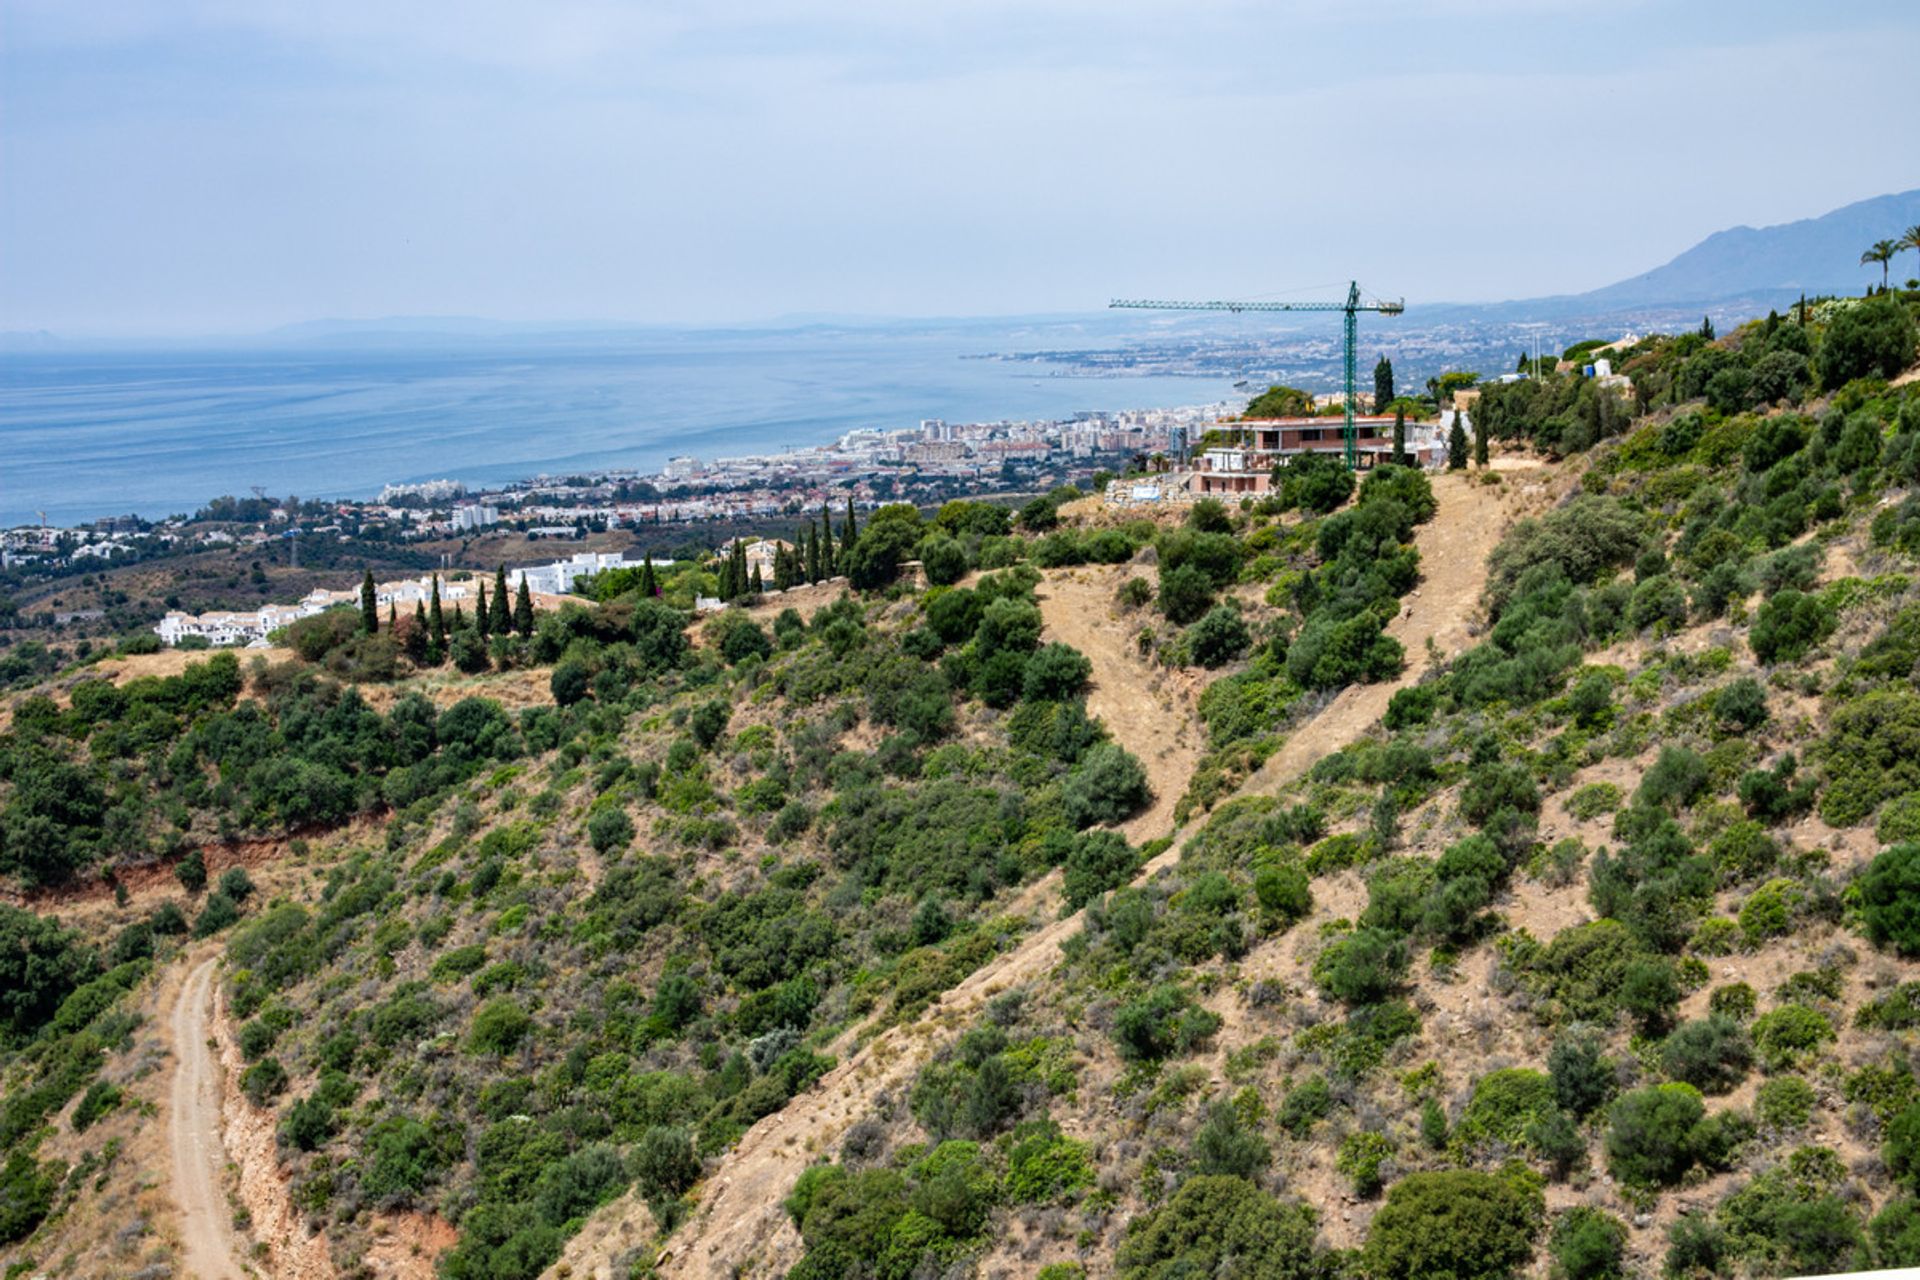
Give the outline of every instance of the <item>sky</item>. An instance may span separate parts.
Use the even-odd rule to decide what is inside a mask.
[[[1581,291],[1654,267],[1717,229],[1811,217],[1857,199],[1920,186],[1920,7],[1905,0],[1564,3],[1560,0],[1167,0],[670,0],[457,0],[0,0],[0,328],[83,336],[243,334],[316,318],[454,314],[514,321],[750,322],[791,315],[948,316],[1087,311],[1119,296],[1331,296],[1351,276],[1377,296],[1475,302]]]

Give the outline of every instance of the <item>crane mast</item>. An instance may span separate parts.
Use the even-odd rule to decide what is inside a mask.
[[[1356,376],[1357,312],[1373,311],[1383,315],[1400,315],[1405,311],[1404,299],[1363,302],[1358,284],[1353,281],[1344,302],[1277,302],[1220,300],[1216,301],[1177,301],[1138,299],[1112,299],[1109,304],[1110,309],[1130,309],[1241,312],[1341,312],[1343,316],[1344,340],[1344,459],[1349,470],[1356,468],[1357,456],[1355,413]]]

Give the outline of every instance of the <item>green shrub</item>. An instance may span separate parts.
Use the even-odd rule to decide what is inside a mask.
[[[1614,1087],[1614,1067],[1604,1054],[1604,1042],[1598,1034],[1585,1029],[1574,1029],[1560,1035],[1549,1049],[1548,1064],[1555,1100],[1558,1106],[1573,1115],[1583,1118],[1612,1097]]]
[[[630,1159],[635,1180],[642,1194],[651,1200],[669,1199],[678,1196],[688,1189],[699,1176],[701,1165],[690,1136],[685,1130],[657,1124],[644,1131]]]
[[[1045,1204],[1063,1199],[1086,1187],[1093,1185],[1095,1174],[1087,1144],[1064,1136],[1052,1120],[1041,1120],[1015,1127],[1008,1150],[1005,1189],[1009,1200],[1017,1204]]]
[[[1088,749],[1062,786],[1061,799],[1066,817],[1076,830],[1099,824],[1120,822],[1147,805],[1151,798],[1144,769],[1138,759],[1117,744],[1102,742]]]
[[[1714,697],[1713,708],[1715,718],[1723,728],[1731,732],[1750,733],[1758,729],[1766,722],[1769,713],[1764,690],[1757,681],[1749,677],[1741,677],[1724,686]]]
[[[1243,1121],[1237,1109],[1229,1103],[1215,1103],[1208,1110],[1207,1119],[1196,1133],[1191,1151],[1193,1172],[1203,1175],[1229,1175],[1254,1181],[1271,1161],[1271,1151],[1266,1142]]]
[[[1548,1251],[1552,1261],[1551,1275],[1554,1280],[1614,1280],[1624,1274],[1624,1256],[1627,1231],[1625,1224],[1601,1210],[1587,1206],[1576,1206],[1561,1213],[1556,1219],[1549,1238]]]
[[[1889,947],[1905,956],[1920,956],[1920,842],[1897,845],[1880,852],[1858,878],[1854,887],[1859,917],[1868,937],[1877,945]]]
[[[1496,1141],[1515,1147],[1523,1143],[1528,1127],[1537,1119],[1556,1110],[1556,1088],[1548,1074],[1521,1068],[1495,1070],[1478,1080],[1456,1131],[1457,1136],[1469,1143]]]
[[[1131,880],[1140,863],[1139,855],[1120,834],[1110,831],[1087,831],[1074,837],[1066,854],[1062,893],[1067,906],[1076,910],[1100,895]]]
[[[589,841],[596,853],[604,857],[625,849],[635,837],[636,830],[631,819],[622,808],[606,807],[595,811],[586,825]]]
[[[1187,991],[1177,985],[1164,984],[1121,1006],[1115,1013],[1113,1035],[1122,1056],[1132,1060],[1152,1061],[1177,1053],[1190,1053],[1210,1038],[1220,1025],[1220,1017],[1195,1004]]]
[[[1158,604],[1163,614],[1176,625],[1187,625],[1198,621],[1213,605],[1214,586],[1207,574],[1194,565],[1184,564],[1169,570],[1163,566],[1158,592]]]
[[[1706,1117],[1699,1090],[1681,1082],[1637,1089],[1621,1096],[1610,1108],[1604,1146],[1608,1169],[1616,1179],[1638,1186],[1670,1186],[1699,1160],[1700,1138],[1695,1130]]]
[[[1282,1129],[1296,1138],[1304,1138],[1316,1123],[1328,1114],[1332,1105],[1331,1091],[1325,1077],[1315,1075],[1288,1091],[1277,1114],[1277,1122]]]
[[[1165,1204],[1132,1220],[1114,1261],[1119,1280],[1170,1280],[1194,1276],[1259,1278],[1263,1280],[1307,1280],[1316,1275],[1314,1211],[1302,1204],[1283,1204],[1243,1178],[1219,1175],[1189,1177]]]
[[[1769,881],[1751,894],[1743,904],[1738,915],[1740,928],[1749,945],[1756,946],[1771,938],[1783,936],[1792,931],[1794,915],[1805,899],[1805,891],[1797,881],[1785,878],[1777,878]]]
[[[1763,1065],[1770,1071],[1790,1069],[1811,1052],[1836,1038],[1833,1027],[1824,1015],[1803,1005],[1787,1004],[1760,1016],[1753,1024],[1752,1035]]]
[[[1185,636],[1188,658],[1195,664],[1209,669],[1218,667],[1244,656],[1251,642],[1251,634],[1237,609],[1226,603],[1215,606],[1189,628]]]
[[[469,1048],[476,1053],[505,1055],[517,1049],[533,1029],[533,1021],[530,1015],[512,1000],[497,997],[481,1007],[475,1014],[468,1039]]]
[[[1852,826],[1868,818],[1884,800],[1920,791],[1920,690],[1890,687],[1875,690],[1844,703],[1831,713],[1831,729],[1822,749],[1827,786],[1821,800],[1821,815],[1831,826]]]
[[[1839,310],[1828,325],[1814,360],[1823,387],[1835,391],[1858,377],[1876,376],[1891,379],[1899,375],[1914,358],[1915,327],[1906,309],[1896,298],[1879,296]]]
[[[1763,603],[1749,634],[1749,640],[1757,659],[1766,664],[1797,661],[1830,634],[1835,624],[1833,612],[1820,598],[1787,588]]]
[[[1366,928],[1331,944],[1323,950],[1313,965],[1313,979],[1330,998],[1357,1005],[1376,1003],[1387,998],[1400,988],[1410,960],[1406,940],[1381,929]]]
[[[1538,1185],[1523,1172],[1496,1175],[1464,1170],[1408,1174],[1392,1186],[1381,1209],[1374,1215],[1362,1255],[1369,1275],[1376,1280],[1426,1280],[1444,1276],[1459,1280],[1506,1280],[1528,1265],[1545,1206]]]
[[[1335,1163],[1336,1170],[1349,1179],[1356,1196],[1369,1200],[1380,1192],[1382,1184],[1382,1169],[1395,1153],[1392,1143],[1380,1133],[1368,1130],[1356,1130],[1343,1140],[1337,1152]]]
[[[1694,1086],[1708,1095],[1729,1092],[1748,1074],[1753,1058],[1753,1047],[1746,1030],[1734,1020],[1716,1015],[1682,1024],[1671,1033],[1661,1046],[1662,1067],[1670,1077]]]
[[[277,1058],[268,1056],[250,1066],[241,1074],[240,1083],[242,1092],[255,1106],[263,1106],[285,1089],[288,1079],[287,1073]]]
[[[71,1126],[76,1133],[84,1132],[100,1119],[116,1108],[123,1099],[123,1091],[117,1086],[105,1081],[96,1080],[88,1088],[74,1108],[71,1118]]]
[[[1775,1130],[1790,1131],[1804,1128],[1810,1118],[1817,1099],[1814,1090],[1806,1081],[1796,1076],[1781,1076],[1762,1082],[1756,1095],[1756,1114],[1762,1123]]]
[[[1889,1171],[1904,1189],[1911,1193],[1920,1194],[1920,1105],[1912,1105],[1900,1112],[1886,1127],[1883,1153]]]
[[[1622,800],[1622,794],[1619,787],[1610,782],[1597,782],[1584,785],[1571,794],[1567,802],[1568,813],[1581,822],[1590,821],[1618,810]]]
[[[1710,994],[1709,1009],[1711,1014],[1743,1022],[1751,1020],[1756,1008],[1756,997],[1752,987],[1742,981],[1715,988]]]
[[[1880,812],[1875,829],[1875,839],[1883,845],[1920,842],[1920,790],[1904,795],[1898,796],[1887,802]]]

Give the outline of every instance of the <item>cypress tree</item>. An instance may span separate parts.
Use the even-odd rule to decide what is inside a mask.
[[[1715,339],[1715,330],[1710,316],[1703,316],[1703,320],[1699,331],[1702,338],[1711,341]]]
[[[430,651],[437,663],[437,656],[444,648],[446,632],[439,581],[436,573],[432,580],[431,598],[428,611]]]
[[[1468,442],[1461,420],[1460,415],[1456,413],[1449,435],[1448,470],[1459,470],[1466,468],[1468,455]]]
[[[843,551],[850,546],[856,540],[858,531],[855,510],[854,498],[850,494],[847,500],[846,518],[843,530],[842,545]]]
[[[810,519],[807,525],[804,558],[804,579],[809,583],[818,582],[821,577],[820,547],[817,530]]]
[[[416,600],[416,612],[414,616],[413,623],[405,639],[405,648],[409,658],[417,664],[424,664],[428,657],[429,630],[424,604]]]
[[[1403,406],[1396,407],[1392,441],[1392,461],[1398,465],[1407,465],[1409,461],[1406,445],[1405,411]]]
[[[1374,372],[1374,401],[1373,408],[1375,413],[1382,413],[1395,398],[1393,369],[1390,361],[1383,354],[1376,365]]]
[[[830,510],[827,504],[823,499],[820,565],[821,569],[821,578],[831,578],[834,574],[836,557]]]
[[[655,597],[660,593],[656,574],[649,552],[645,555],[640,579],[639,590],[643,597],[650,599]]]
[[[752,569],[750,588],[752,593],[758,595],[765,591],[761,566],[757,562]]]
[[[389,613],[387,623],[388,630],[391,635],[396,630],[397,624],[397,611],[394,603],[390,599],[389,608]]]
[[[450,632],[457,632],[466,628],[467,624],[462,605],[456,602]]]
[[[475,627],[480,637],[484,640],[489,638],[491,633],[491,617],[485,583],[481,581],[478,590],[475,619]]]
[[[492,634],[505,637],[511,626],[511,613],[508,598],[509,590],[507,584],[504,564],[497,567],[489,629]]]
[[[375,634],[378,630],[378,620],[376,590],[372,573],[369,567],[364,573],[360,596],[362,619],[362,629],[367,634]]]
[[[1487,434],[1484,428],[1476,423],[1474,433],[1474,443],[1475,463],[1478,468],[1485,470],[1489,464],[1489,444]]]
[[[530,636],[533,626],[533,608],[526,578],[523,576],[519,586],[514,609],[513,624],[515,631],[523,637]]]

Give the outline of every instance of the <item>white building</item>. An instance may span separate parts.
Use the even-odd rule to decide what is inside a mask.
[[[508,571],[509,587],[516,589],[524,579],[530,592],[559,596],[571,593],[578,578],[607,570],[634,567],[621,553],[604,553],[582,552],[551,564]],[[656,567],[673,563],[666,560],[655,560]]]
[[[470,504],[455,507],[452,514],[452,524],[455,529],[465,532],[469,532],[499,524],[499,511],[497,507]]]

